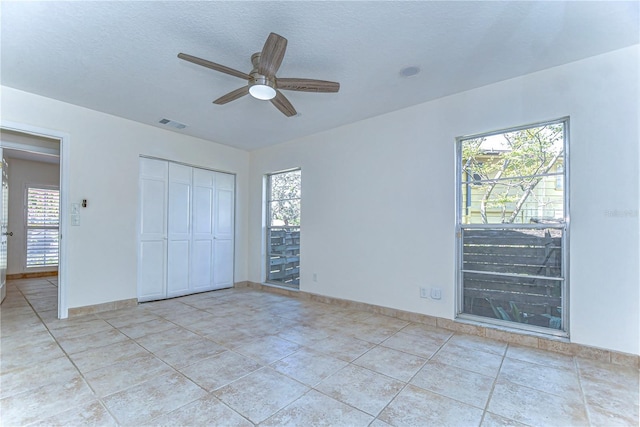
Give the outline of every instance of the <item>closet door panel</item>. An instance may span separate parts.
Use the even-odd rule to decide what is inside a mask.
[[[137,293],[139,301],[147,301],[161,298],[166,296],[166,245],[168,166],[167,162],[152,159],[140,158],[139,197],[139,229]]]
[[[138,301],[147,301],[159,299],[165,297],[166,291],[164,284],[165,283],[166,259],[166,249],[165,240],[159,241],[146,241],[140,242],[138,270]]]
[[[193,179],[194,185],[193,194],[193,244],[194,252],[191,265],[193,287],[195,291],[199,292],[213,289],[213,282],[214,268],[213,264],[214,256],[214,194],[215,172],[194,168],[193,173]]]
[[[234,192],[235,178],[233,175],[222,173],[216,173],[214,209],[214,237],[215,241],[214,252],[214,288],[219,289],[233,286],[234,250],[233,235],[234,237]]]
[[[171,297],[188,293],[191,286],[190,282],[189,271],[191,248],[191,214],[192,168],[180,164],[169,163],[168,219],[168,280],[167,285],[168,291],[167,296]]]
[[[211,240],[194,240],[193,245],[192,268],[192,280],[194,291],[199,292],[212,289],[213,279],[213,245]]]
[[[219,289],[231,287],[233,286],[233,242],[230,240],[215,240],[215,256],[214,267],[215,277],[214,289]]]
[[[168,249],[168,274],[167,287],[168,289],[167,296],[172,297],[189,293],[189,271],[190,249],[190,240],[174,240],[169,242]]]

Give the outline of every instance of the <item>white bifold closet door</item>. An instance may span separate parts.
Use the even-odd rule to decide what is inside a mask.
[[[140,229],[138,299],[142,301],[161,299],[233,286],[233,248],[235,176],[229,174],[206,170],[155,159],[140,158]],[[165,233],[158,233],[161,228]]]

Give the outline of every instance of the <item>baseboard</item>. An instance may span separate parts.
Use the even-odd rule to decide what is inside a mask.
[[[38,278],[47,277],[58,276],[58,270],[54,271],[49,271],[33,272],[25,273],[7,274],[6,277],[7,280],[25,279],[30,278]]]
[[[525,331],[519,332],[498,327],[473,324],[469,322],[458,321],[411,312],[365,303],[310,293],[298,290],[291,290],[254,282],[246,281],[236,283],[234,287],[241,288],[246,287],[267,292],[275,293],[348,308],[375,313],[397,318],[402,320],[434,326],[456,332],[479,336],[504,342],[574,356],[620,365],[640,368],[640,355],[630,354],[573,343],[566,338],[542,337],[537,334],[530,334]]]
[[[132,298],[134,299],[129,299],[110,302],[99,304],[94,305],[70,308],[68,310],[68,318],[74,317],[114,310],[125,308],[133,307],[137,306],[138,302],[136,298]]]

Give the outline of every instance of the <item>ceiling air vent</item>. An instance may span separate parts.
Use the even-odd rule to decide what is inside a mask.
[[[187,127],[185,124],[168,119],[164,118],[159,121],[159,123],[178,129],[183,129]]]

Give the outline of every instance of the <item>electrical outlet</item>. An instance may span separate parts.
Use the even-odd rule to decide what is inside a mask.
[[[420,297],[423,298],[428,298],[429,296],[427,288],[423,287],[420,287]]]
[[[313,282],[317,282],[318,280],[317,273],[313,273],[313,274],[312,278]]]
[[[436,300],[440,300],[442,297],[442,293],[440,288],[431,288],[431,298]]]

